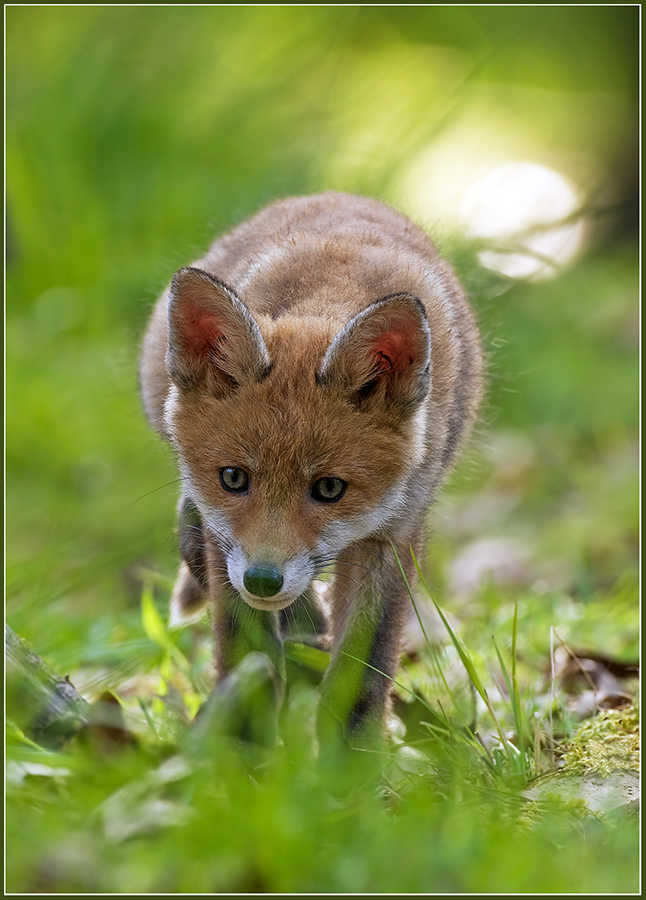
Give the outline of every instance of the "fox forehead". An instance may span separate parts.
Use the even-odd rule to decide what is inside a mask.
[[[353,482],[358,488],[376,480],[385,484],[401,474],[405,457],[405,439],[403,435],[379,425],[369,415],[359,412],[339,398],[325,396],[322,387],[295,379],[288,394],[278,381],[272,385],[273,371],[262,383],[244,387],[234,395],[221,400],[203,396],[178,399],[172,416],[177,448],[193,479],[209,482],[223,466],[240,466],[255,474],[273,478],[275,485],[289,490],[316,477],[334,475]]]

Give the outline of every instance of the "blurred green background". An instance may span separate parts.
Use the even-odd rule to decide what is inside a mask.
[[[510,601],[522,596],[519,628],[528,656],[545,652],[553,623],[574,642],[632,659],[638,647],[638,111],[639,7],[633,6],[66,7],[9,6],[7,12],[6,524],[8,622],[62,673],[92,667],[92,684],[115,686],[156,659],[140,622],[141,570],[159,573],[156,601],[164,609],[177,559],[173,516],[178,488],[172,456],[150,432],[140,409],[136,375],[139,344],[151,305],[177,269],[198,257],[216,236],[277,197],[333,189],[376,195],[402,209],[428,230],[461,274],[480,320],[489,360],[489,397],[471,449],[435,512],[428,568],[432,587],[476,638],[510,621]],[[515,583],[495,596],[470,587],[460,601],[460,557],[484,538],[494,538],[518,563]]]

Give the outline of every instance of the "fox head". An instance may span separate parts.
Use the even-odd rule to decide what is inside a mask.
[[[329,316],[253,316],[232,289],[198,268],[183,268],[173,279],[168,306],[168,350],[166,363],[171,383],[164,414],[165,427],[178,456],[185,494],[199,511],[204,538],[220,547],[231,585],[252,608],[281,610],[306,591],[313,579],[347,546],[381,530],[394,517],[405,512],[405,492],[411,473],[424,457],[425,401],[430,389],[430,333],[425,311],[420,301],[405,292],[378,299],[344,323],[332,309]]]

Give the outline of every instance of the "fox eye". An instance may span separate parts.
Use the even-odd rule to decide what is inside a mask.
[[[326,503],[333,502],[340,500],[346,490],[347,482],[335,476],[327,476],[317,480],[312,487],[311,495],[317,501]]]
[[[230,466],[220,469],[219,475],[220,477],[220,482],[223,488],[229,492],[242,493],[249,487],[249,477],[244,469],[237,467]]]

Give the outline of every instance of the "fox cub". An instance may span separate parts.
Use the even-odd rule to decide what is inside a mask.
[[[401,631],[410,600],[393,548],[412,581],[411,547],[419,560],[423,551],[425,514],[472,425],[482,392],[482,354],[473,315],[453,272],[424,233],[398,212],[375,199],[330,192],[278,201],[215,242],[206,255],[190,267],[180,269],[156,305],[143,344],[140,373],[144,405],[151,424],[176,452],[182,485],[179,532],[182,561],[171,602],[172,621],[189,618],[208,602],[214,623],[218,673],[223,678],[249,651],[265,652],[279,674],[284,673],[282,642],[286,637],[315,640],[331,649],[331,660],[321,685],[321,705],[339,721],[350,744],[366,746],[379,741],[386,715],[390,678],[395,677]],[[312,583],[319,575],[333,571],[325,610]]]

